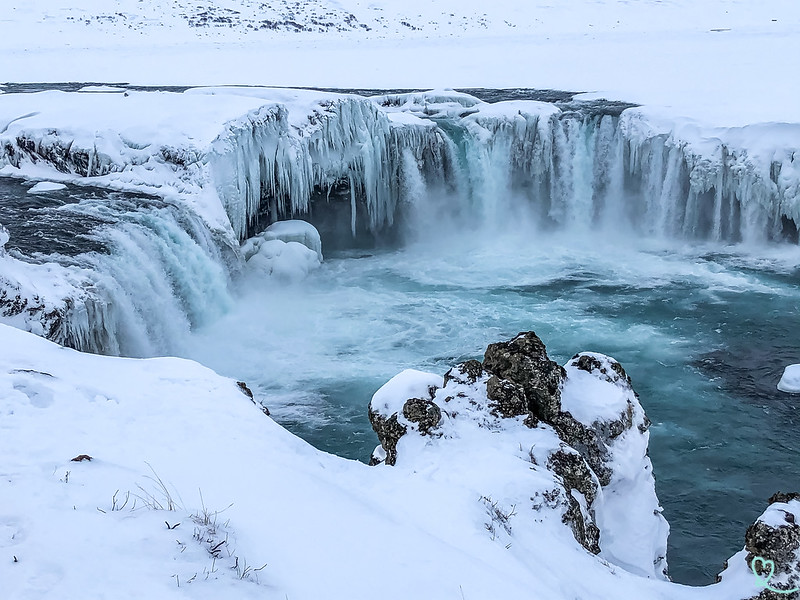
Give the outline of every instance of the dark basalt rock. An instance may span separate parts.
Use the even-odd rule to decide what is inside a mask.
[[[487,380],[487,396],[490,401],[490,409],[493,415],[508,418],[528,414],[528,405],[524,389],[521,385],[494,375]],[[535,426],[535,421],[531,421],[530,426]]]
[[[599,488],[591,470],[582,456],[562,448],[549,456],[547,464],[547,468],[561,478],[569,505],[561,520],[570,526],[577,541],[591,553],[596,554],[600,552],[599,540],[600,532],[594,521],[594,513],[591,507],[598,494]],[[578,502],[572,494],[572,490],[579,492],[583,495],[589,508],[589,514],[584,514]]]
[[[449,381],[454,380],[458,383],[467,384],[473,384],[483,376],[483,366],[480,361],[472,359],[453,367],[444,376],[444,387]]]
[[[800,526],[792,512],[784,511],[785,524],[775,527],[758,520],[748,528],[745,537],[746,561],[748,566],[755,569],[764,579],[770,576],[769,568],[763,563],[768,560],[774,562],[774,576],[768,579],[770,587],[779,590],[788,590],[800,588]],[[748,600],[800,600],[800,592],[788,593],[780,593],[765,588],[758,595]],[[777,493],[770,500],[770,504],[785,503],[794,500],[800,500],[800,493]]]
[[[578,501],[568,493],[569,508],[565,512],[561,521],[570,527],[576,540],[587,550],[593,554],[599,554],[601,550],[599,543],[600,537],[600,531],[596,524],[590,519],[584,518]]]
[[[426,435],[436,428],[441,420],[441,409],[433,401],[419,398],[415,398],[407,400],[403,407],[403,416],[409,421],[416,424],[421,434]]]
[[[486,371],[502,379],[508,380],[520,386],[524,391],[528,412],[537,419],[548,422],[560,413],[560,388],[566,376],[565,370],[547,356],[545,345],[534,332],[523,332],[508,342],[502,342],[489,345],[484,356],[483,367]]]
[[[388,465],[396,465],[397,453],[396,447],[400,438],[407,433],[407,427],[399,423],[397,412],[387,418],[370,408],[368,415],[372,426],[379,439],[380,442],[386,453],[385,463]]]
[[[588,504],[592,504],[597,496],[598,486],[593,477],[592,472],[584,459],[581,455],[561,449],[551,454],[547,463],[547,468],[562,478],[566,491],[577,490],[586,498]]]
[[[777,492],[769,498],[768,502],[770,505],[776,503],[787,503],[793,500],[800,500],[800,493],[796,492],[791,492],[787,493],[781,492]]]
[[[600,360],[589,354],[576,354],[571,360],[572,365],[581,370],[591,373],[596,371],[607,381],[614,383],[622,380],[629,385],[633,385],[631,379],[627,374],[621,364],[615,360],[609,358],[610,363],[610,367],[614,374],[609,373]]]
[[[612,471],[606,464],[608,456],[608,450],[594,429],[586,426],[573,418],[569,412],[562,412],[557,415],[550,422],[561,440],[579,452],[597,476],[602,486],[610,484]]]

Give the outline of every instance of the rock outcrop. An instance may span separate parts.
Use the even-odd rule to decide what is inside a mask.
[[[375,393],[369,408],[369,418],[381,444],[374,454],[370,464],[396,465],[403,457],[404,448],[419,448],[421,444],[445,444],[472,437],[477,429],[479,434],[528,435],[534,441],[526,455],[534,470],[547,475],[554,484],[546,489],[530,489],[529,497],[535,511],[554,510],[585,549],[625,565],[647,576],[666,578],[666,538],[669,526],[660,514],[647,449],[649,423],[625,372],[617,361],[601,354],[579,353],[563,367],[549,358],[544,344],[534,332],[523,332],[509,341],[489,344],[482,362],[472,359],[450,369],[437,384],[435,375],[404,371]],[[630,535],[646,537],[645,550],[653,556],[635,557],[625,541]],[[614,525],[621,517],[630,531],[620,532]],[[492,436],[477,438],[493,444]],[[641,552],[643,544],[637,539],[636,547]],[[511,527],[502,526],[511,535]]]
[[[746,563],[761,579],[765,587],[758,595],[747,600],[800,600],[800,541],[800,493],[777,493],[769,499],[769,507],[759,519],[748,528],[745,537]]]

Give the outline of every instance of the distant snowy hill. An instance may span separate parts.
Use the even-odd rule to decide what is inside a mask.
[[[406,1],[315,0],[310,2],[235,0],[214,1],[120,0],[116,2],[50,0],[10,1],[0,17],[0,50],[3,54],[0,81],[124,81],[142,84],[236,84],[370,88],[529,87],[595,92],[606,97],[666,107],[676,115],[692,116],[716,125],[739,125],[767,121],[800,122],[800,82],[792,75],[800,48],[800,5],[793,0],[773,0],[755,3],[734,0],[672,1],[575,0],[568,2],[501,0],[492,2]]]

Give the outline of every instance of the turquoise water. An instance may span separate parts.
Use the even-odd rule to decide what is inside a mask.
[[[486,345],[532,328],[544,339],[553,358],[562,362],[580,350],[594,350],[616,356],[630,374],[652,421],[650,453],[655,467],[659,497],[672,528],[669,561],[674,580],[694,584],[711,583],[726,559],[742,547],[747,526],[759,515],[774,490],[800,489],[800,399],[775,390],[784,365],[800,361],[800,249],[795,246],[730,247],[636,240],[517,233],[482,235],[471,233],[409,244],[402,250],[368,253],[344,253],[328,258],[322,268],[301,284],[285,286],[244,279],[235,308],[219,322],[196,333],[185,353],[222,372],[246,380],[283,424],[318,447],[364,462],[377,442],[365,414],[373,391],[404,367],[442,372],[460,360],[481,357]]]

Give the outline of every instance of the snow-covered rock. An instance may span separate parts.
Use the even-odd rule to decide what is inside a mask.
[[[800,394],[800,364],[794,364],[786,367],[778,384],[777,388],[781,391],[794,394]]]
[[[0,223],[0,258],[4,256],[5,250],[5,244],[9,241],[10,237],[8,230]]]
[[[303,279],[313,270],[319,267],[322,261],[322,246],[319,233],[309,222],[297,220],[275,222],[258,235],[248,239],[240,246],[249,270],[285,281],[298,281]]]
[[[717,578],[717,582],[730,583],[739,579],[752,591],[748,593],[743,589],[737,597],[749,600],[797,600],[800,596],[800,493],[779,493],[773,495],[768,501],[769,505],[763,514],[747,529],[744,549],[726,562],[725,569]]]
[[[382,445],[386,464],[412,464],[425,452],[462,452],[465,444],[486,450],[484,467],[491,469],[499,439],[518,441],[512,453],[528,460],[527,470],[540,476],[538,489],[533,481],[512,504],[519,507],[532,500],[535,511],[554,511],[571,529],[577,541],[589,551],[645,577],[666,578],[666,542],[669,529],[656,498],[652,466],[647,455],[649,423],[626,374],[619,362],[597,353],[579,353],[564,368],[549,359],[543,342],[531,331],[507,341],[489,345],[483,362],[469,361],[451,369],[441,381],[436,375],[406,370],[385,384],[373,397],[368,414]]]
[[[285,242],[298,242],[316,252],[319,262],[323,261],[322,245],[319,232],[312,224],[306,221],[298,220],[286,220],[273,223],[265,229],[260,236],[265,240],[276,239]]]

